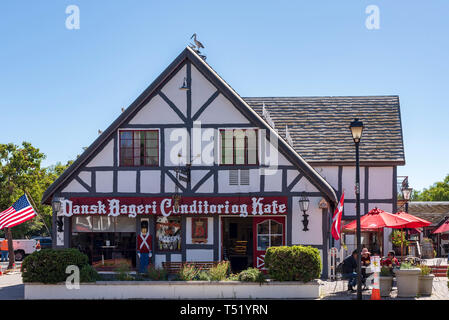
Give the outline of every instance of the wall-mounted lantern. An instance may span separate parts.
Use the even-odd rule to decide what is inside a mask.
[[[308,217],[309,215],[305,213],[308,211],[309,205],[309,199],[304,195],[302,195],[299,200],[299,203],[300,209],[303,213],[303,221],[302,219],[303,225],[303,231],[308,231],[308,224],[309,222]]]

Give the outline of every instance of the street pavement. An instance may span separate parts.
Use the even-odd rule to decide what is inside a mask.
[[[390,297],[382,297],[382,300],[449,300],[448,279],[447,277],[435,277],[433,283],[433,288],[431,296],[420,296],[413,298],[397,298],[397,287],[393,287]],[[341,280],[335,281],[322,281],[322,289],[321,300],[351,300],[356,299],[357,295],[356,293],[349,293],[347,290],[347,281]],[[370,289],[362,292],[362,296],[363,300],[369,300],[371,297],[372,290]]]

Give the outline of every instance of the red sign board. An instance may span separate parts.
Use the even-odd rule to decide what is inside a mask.
[[[265,197],[256,196],[252,197],[181,197],[178,202],[170,197],[116,197],[112,198],[96,197],[82,197],[72,198],[68,200],[62,200],[61,210],[60,214],[64,216],[81,215],[106,215],[111,216],[126,215],[133,217],[140,215],[161,215],[165,216],[186,214],[191,215],[238,215],[244,217],[248,216],[269,215],[283,215],[287,214],[287,197]]]

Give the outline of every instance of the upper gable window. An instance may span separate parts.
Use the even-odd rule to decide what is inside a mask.
[[[258,165],[258,146],[257,129],[221,129],[220,132],[221,154],[221,165]]]
[[[159,166],[159,130],[133,130],[131,131],[120,131],[120,166]]]

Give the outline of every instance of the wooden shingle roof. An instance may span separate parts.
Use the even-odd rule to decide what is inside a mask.
[[[405,164],[399,97],[395,96],[352,96],[330,97],[250,97],[242,98],[261,116],[264,103],[280,135],[285,138],[285,130],[286,124],[293,141],[293,148],[307,161],[313,163],[340,163],[355,162],[355,156],[354,145],[349,128],[350,122],[357,118],[362,121],[365,127],[360,145],[360,162],[392,163],[399,165]]]
[[[449,201],[440,201],[442,202],[436,201],[433,202],[429,201],[411,201],[408,206],[408,212],[413,215],[432,222],[431,226],[436,226],[442,221],[449,217]]]

